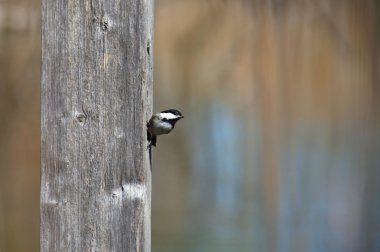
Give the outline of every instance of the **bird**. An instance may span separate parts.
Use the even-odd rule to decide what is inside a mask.
[[[158,135],[167,134],[171,132],[175,126],[176,122],[184,117],[181,112],[175,109],[169,109],[160,112],[153,115],[147,123],[147,139],[149,143],[148,148],[152,146],[156,146],[157,137]]]

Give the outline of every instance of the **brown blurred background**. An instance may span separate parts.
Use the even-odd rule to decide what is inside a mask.
[[[155,33],[155,79],[154,86],[155,112],[172,107],[181,110],[185,116],[173,133],[158,140],[158,147],[154,150],[152,231],[153,251],[159,252],[184,251],[260,251],[298,252],[309,251],[380,251],[380,143],[379,139],[380,69],[380,2],[371,0],[156,0]],[[40,61],[40,0],[0,0],[0,251],[39,251],[39,156],[40,122],[39,105]]]

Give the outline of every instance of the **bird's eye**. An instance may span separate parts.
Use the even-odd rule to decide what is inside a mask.
[[[164,122],[168,122],[168,119],[167,118],[163,118],[162,121]]]

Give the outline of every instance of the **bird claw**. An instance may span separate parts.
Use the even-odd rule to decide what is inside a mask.
[[[148,142],[147,149],[149,149],[153,146],[156,146],[156,141],[157,137],[150,134],[148,130],[147,133],[147,138]]]

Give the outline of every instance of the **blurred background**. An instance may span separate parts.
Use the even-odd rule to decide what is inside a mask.
[[[286,252],[321,251],[380,251],[380,28],[380,3],[374,0],[156,0],[155,26],[154,111],[177,107],[186,117],[179,122],[172,134],[158,139],[158,147],[154,151],[152,224],[152,252],[270,251]],[[0,252],[39,251],[39,166],[40,116],[39,112],[40,58],[40,0],[0,0]]]

